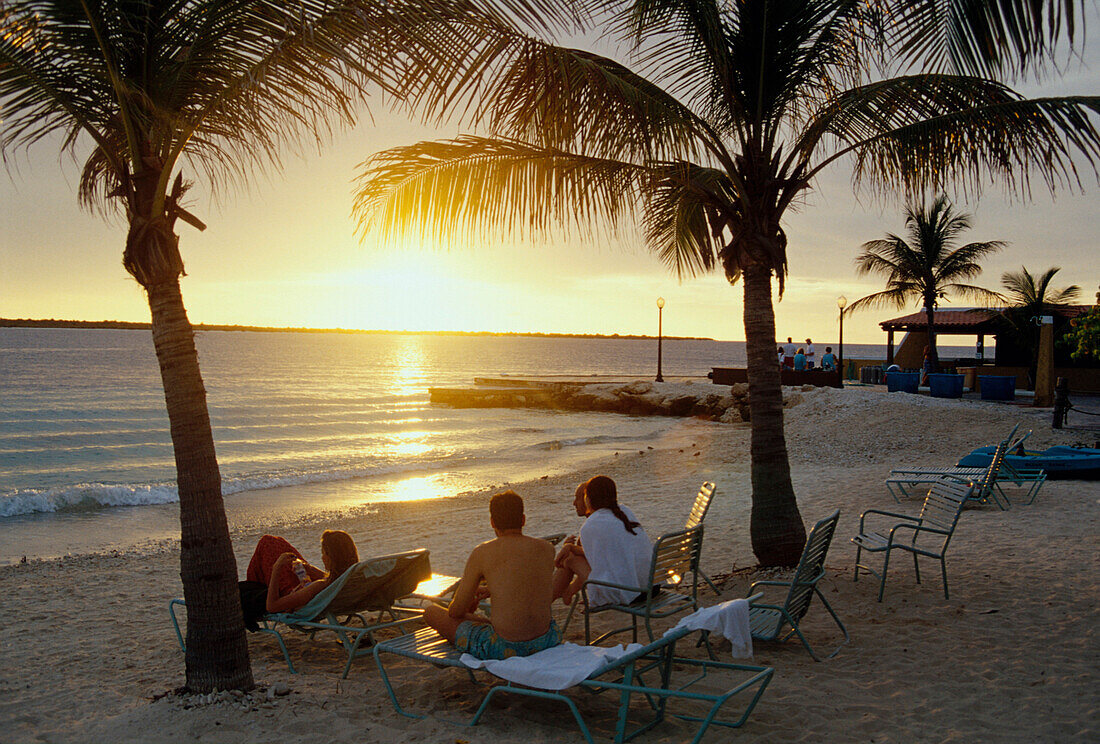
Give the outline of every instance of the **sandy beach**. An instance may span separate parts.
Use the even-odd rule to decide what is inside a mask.
[[[705,741],[974,741],[1080,742],[1100,740],[1100,608],[1097,516],[1100,511],[1100,482],[1048,481],[1034,505],[966,510],[947,554],[951,597],[945,601],[937,569],[929,562],[918,586],[909,560],[896,560],[881,605],[875,580],[851,581],[855,550],[851,543],[862,510],[875,507],[917,514],[920,500],[895,505],[882,481],[896,465],[949,465],[973,447],[997,442],[1017,423],[1035,430],[1029,447],[1092,442],[1076,433],[1051,431],[1049,411],[969,401],[948,401],[861,388],[838,390],[787,391],[801,399],[787,410],[787,438],[799,507],[807,526],[839,507],[841,520],[822,587],[853,637],[835,658],[816,664],[797,643],[755,645],[754,662],[775,667],[774,679],[748,723],[735,734],[712,727]],[[461,728],[442,719],[468,716],[479,696],[465,675],[449,670],[409,667],[399,690],[414,708],[432,714],[416,722],[393,711],[371,658],[360,658],[342,680],[343,653],[329,641],[290,635],[287,645],[302,674],[290,675],[275,642],[259,634],[248,637],[254,675],[263,690],[282,683],[290,693],[243,707],[237,698],[207,702],[166,693],[183,684],[183,660],[168,619],[167,601],[181,595],[176,548],[166,545],[123,554],[89,555],[0,567],[0,645],[0,740],[16,742],[202,741],[207,742],[551,742],[580,740],[571,719],[559,704],[505,696],[476,728]],[[618,482],[621,501],[633,509],[652,537],[681,526],[700,482],[713,479],[720,489],[707,520],[703,568],[715,577],[753,564],[748,534],[748,425],[697,422],[675,446],[620,453],[599,468]],[[363,557],[426,546],[436,572],[459,573],[470,547],[490,536],[485,497],[382,504],[332,525],[352,533]],[[569,507],[574,486],[587,472],[509,484],[526,498],[529,533],[574,532],[581,526]],[[814,604],[803,625],[813,645],[829,651],[842,640],[821,606]],[[584,695],[577,702],[598,735],[610,735],[615,700]],[[320,523],[284,525],[280,531],[315,562]],[[688,739],[694,728],[672,718],[639,741],[678,742]],[[720,596],[703,593],[705,604],[744,595],[753,575],[734,571]],[[240,528],[233,535],[241,574],[259,534]],[[703,652],[683,643],[684,654]]]

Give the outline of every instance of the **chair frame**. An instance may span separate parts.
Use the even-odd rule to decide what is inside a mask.
[[[788,587],[788,592],[782,605],[758,603],[754,600],[750,605],[750,622],[753,640],[784,642],[795,634],[815,661],[823,661],[814,651],[802,631],[799,624],[807,612],[814,595],[818,597],[844,636],[844,641],[825,658],[832,658],[851,640],[848,631],[818,587],[818,583],[825,575],[824,562],[838,523],[840,514],[839,509],[832,514],[816,523],[809,534],[799,563],[790,581],[762,580],[753,582],[749,590],[751,596],[760,586]],[[790,629],[783,635],[783,629],[789,625]]]
[[[860,569],[880,577],[879,603],[883,598],[891,551],[897,549],[912,553],[917,584],[920,580],[918,557],[925,556],[940,560],[945,600],[949,598],[945,556],[951,538],[955,530],[964,505],[971,498],[976,486],[948,478],[944,478],[932,484],[918,517],[875,509],[865,511],[860,517],[859,534],[850,541],[857,546],[856,562],[853,581],[858,582]],[[866,531],[865,524],[869,515],[877,515],[906,520],[893,526],[887,534]],[[861,555],[863,551],[874,553],[884,552],[885,556],[881,573],[861,563]],[[923,534],[942,536],[943,540],[937,550],[917,545],[917,538]],[[910,542],[902,542],[904,531],[911,530]]]
[[[335,612],[324,610],[308,621],[293,613],[266,613],[259,621],[258,632],[274,637],[292,674],[298,673],[292,662],[284,637],[278,628],[279,625],[306,634],[312,639],[318,632],[333,632],[348,656],[341,676],[347,679],[353,659],[370,653],[374,633],[380,630],[395,628],[402,629],[409,620],[419,620],[423,609],[396,605],[385,607],[365,608],[359,611]],[[184,599],[172,599],[167,606],[180,649],[187,651],[177,615],[177,607],[187,607]],[[374,557],[360,563],[429,555],[425,548],[388,555]],[[366,615],[377,611],[375,619],[370,621]],[[358,621],[359,625],[351,624],[353,619]],[[389,621],[382,620],[388,613]]]
[[[663,535],[654,543],[647,586],[631,586],[589,579],[575,596],[562,631],[566,632],[579,602],[584,604],[585,639],[587,645],[597,644],[607,638],[630,629],[633,642],[638,642],[638,619],[643,618],[649,642],[656,640],[651,620],[668,617],[688,609],[698,609],[698,568],[705,525],[699,524],[693,527]],[[615,603],[600,605],[590,605],[587,592],[588,585],[605,586],[645,595],[645,600],[629,604]],[[631,616],[631,624],[607,632],[594,639],[591,638],[590,616],[605,611],[625,612]],[[672,587],[681,587],[690,572],[689,593],[675,592]],[[670,586],[662,580],[670,578],[676,579]]]
[[[703,523],[708,512],[717,488],[715,482],[705,481],[700,488],[685,524],[685,528],[690,528]],[[699,575],[716,594],[720,594],[720,590],[706,573],[699,569]]]
[[[743,725],[761,697],[774,672],[773,668],[675,657],[675,643],[691,630],[681,628],[600,668],[576,686],[595,694],[608,690],[617,691],[619,698],[614,742],[627,742],[664,721],[666,713],[678,718],[701,724],[691,742],[698,743],[711,724],[735,729]],[[427,715],[410,711],[401,706],[382,659],[384,654],[392,654],[442,667],[464,669],[476,683],[474,671],[460,662],[462,652],[430,629],[422,630],[378,643],[373,650],[375,661],[390,701],[398,713],[409,718],[422,719]],[[562,702],[568,707],[586,742],[594,744],[592,733],[575,703],[564,691],[549,691],[507,681],[490,687],[470,720],[450,720],[454,725],[473,726],[479,722],[496,694],[509,693]],[[714,670],[728,670],[749,674],[748,678],[721,692],[701,692],[688,689]],[[704,717],[673,713],[667,709],[670,698],[707,703],[711,706]],[[644,695],[652,714],[650,718],[628,731],[631,695]],[[739,717],[722,719],[716,718],[720,708],[731,698],[740,693],[752,695]],[[673,665],[686,665],[702,670],[696,678],[676,688],[671,687]],[[654,673],[659,674],[660,686],[647,685],[643,677]]]

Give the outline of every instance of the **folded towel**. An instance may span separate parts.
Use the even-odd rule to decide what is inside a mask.
[[[677,625],[664,635],[667,635],[678,628],[686,627],[690,630],[706,630],[726,638],[731,642],[733,658],[752,658],[752,643],[749,619],[749,601],[745,599],[737,599],[701,609],[681,619]]]
[[[582,646],[570,643],[564,643],[525,657],[513,657],[501,660],[481,660],[469,654],[463,654],[459,660],[470,669],[483,669],[503,679],[531,687],[548,690],[562,690],[577,684],[602,667],[641,647],[639,643],[613,647]]]

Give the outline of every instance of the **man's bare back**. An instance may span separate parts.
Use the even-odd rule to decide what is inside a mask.
[[[478,545],[470,555],[461,581],[456,590],[453,607],[470,607],[476,603],[481,582],[486,584],[492,604],[492,624],[496,632],[503,638],[510,641],[524,641],[533,639],[545,633],[550,626],[552,597],[551,581],[554,568],[554,549],[547,541],[508,531],[494,539]]]

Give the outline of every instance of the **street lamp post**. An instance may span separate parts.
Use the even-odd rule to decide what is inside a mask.
[[[662,369],[662,317],[665,301],[663,297],[658,297],[656,301],[658,309],[658,349],[656,382],[663,382]]]
[[[840,376],[841,385],[843,385],[844,374],[843,359],[844,361],[843,340],[843,329],[844,311],[847,304],[847,298],[843,295],[837,298],[837,305],[839,309],[839,333],[838,356],[838,372]]]

